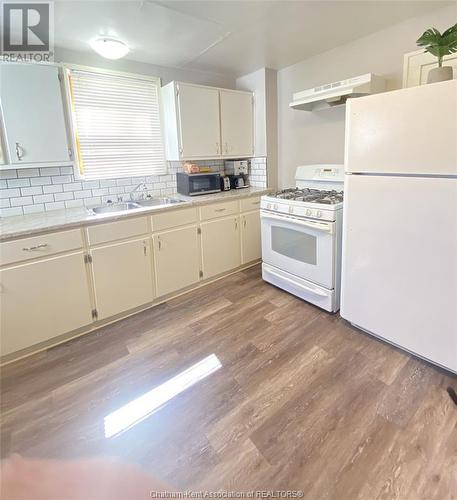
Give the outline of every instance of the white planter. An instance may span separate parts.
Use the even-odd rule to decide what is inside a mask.
[[[428,74],[427,81],[428,84],[433,83],[450,80],[454,79],[453,78],[453,68],[450,66],[442,66],[444,67],[439,67],[431,69]]]

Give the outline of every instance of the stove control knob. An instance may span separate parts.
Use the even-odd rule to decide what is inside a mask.
[[[321,216],[323,215],[321,211],[317,211],[317,217],[319,218],[323,217]]]
[[[271,203],[268,203],[267,205],[267,209],[271,209]]]
[[[273,208],[274,210],[278,210],[278,205],[276,204],[274,204]]]
[[[312,215],[312,211],[311,209],[307,209],[306,211],[306,215],[310,216]]]

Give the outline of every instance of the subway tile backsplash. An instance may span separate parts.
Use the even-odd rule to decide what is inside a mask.
[[[128,198],[131,191],[140,183],[144,183],[147,188],[147,193],[153,196],[166,196],[176,193],[176,172],[181,171],[182,167],[181,162],[169,162],[167,175],[97,180],[86,181],[75,179],[72,166],[21,169],[0,171],[0,213],[2,217],[35,213],[60,209],[80,207],[92,207],[105,203],[109,200],[116,201],[120,198]],[[266,168],[266,158],[255,158],[251,160],[250,185],[257,187],[266,187],[267,183]],[[214,171],[223,171],[224,161],[219,159],[196,162],[200,165],[210,166]]]
[[[250,162],[249,182],[252,187],[256,187],[265,188],[268,186],[267,175],[267,159],[264,157],[260,157],[258,158],[252,158]]]
[[[11,170],[0,172],[1,187],[0,192],[1,202],[1,216],[8,216],[42,212],[52,210],[85,206],[90,207],[104,203],[109,199],[116,201],[120,198],[127,197],[134,187],[143,182],[146,186],[149,194],[156,196],[165,196],[176,192],[175,173],[181,169],[181,163],[169,164],[168,174],[157,176],[137,177],[86,181],[75,179],[72,167],[57,167]]]

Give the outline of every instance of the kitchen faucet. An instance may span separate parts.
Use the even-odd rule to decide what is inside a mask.
[[[143,191],[147,191],[147,187],[145,183],[143,181],[136,186],[129,192],[129,196],[131,201],[135,201],[133,196],[141,187]],[[143,193],[142,192],[139,196],[139,199],[143,199],[145,198],[145,194]]]

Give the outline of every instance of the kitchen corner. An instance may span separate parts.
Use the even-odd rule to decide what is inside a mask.
[[[442,1],[198,1],[48,1],[21,3],[6,0],[0,7],[0,86],[0,490],[2,499],[122,500],[181,498],[301,500],[457,500],[457,3]]]

